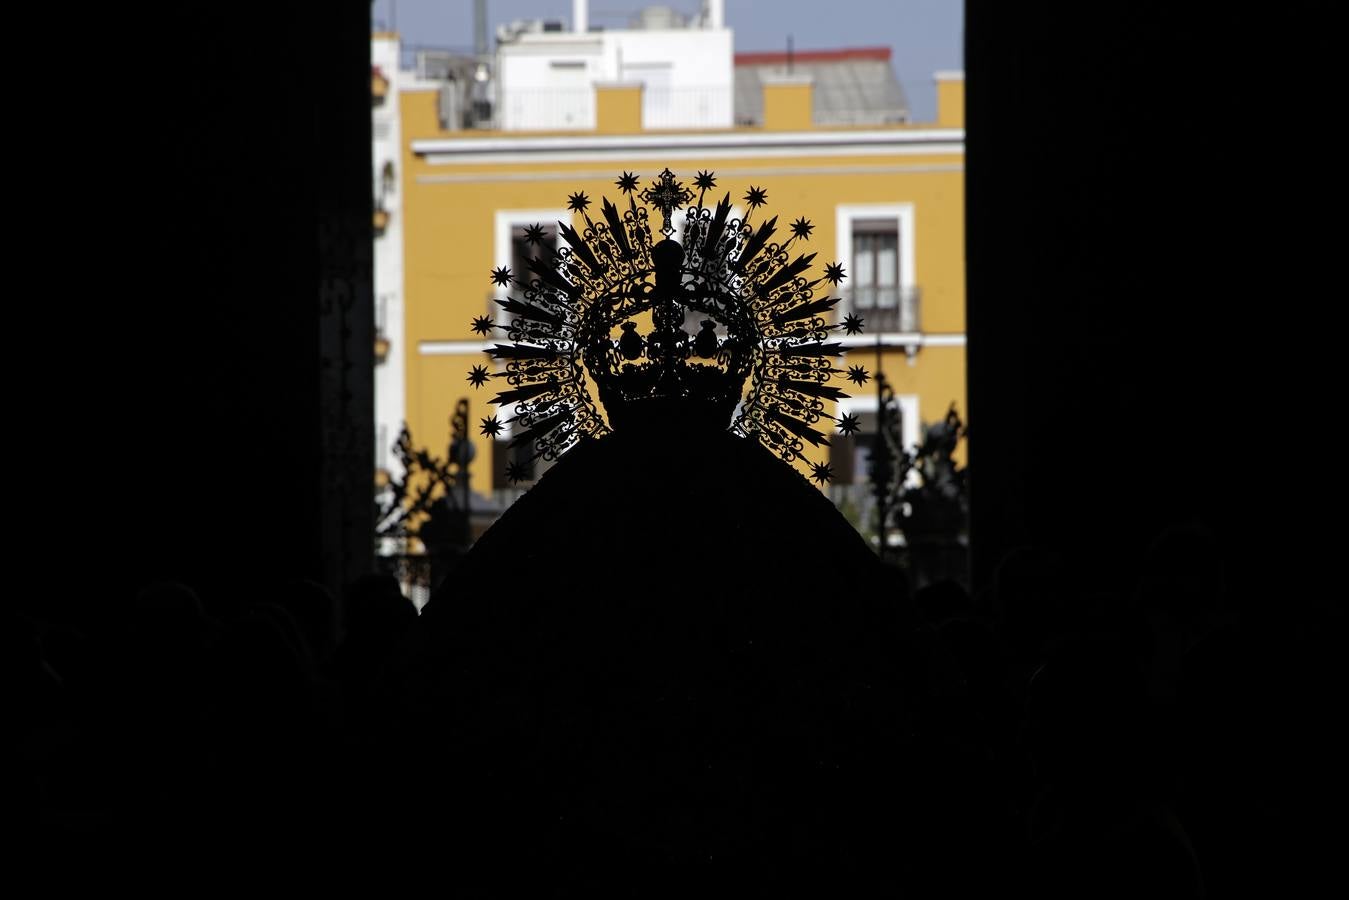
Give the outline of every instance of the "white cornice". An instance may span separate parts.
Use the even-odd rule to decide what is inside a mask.
[[[411,150],[435,166],[489,162],[582,161],[610,158],[639,159],[669,159],[683,157],[781,157],[805,155],[861,156],[874,155],[964,154],[964,129],[920,129],[912,130],[885,130],[774,132],[750,131],[622,135],[588,135],[431,139],[413,140]]]
[[[770,165],[758,164],[742,167],[718,167],[717,174],[728,177],[837,176],[943,173],[959,173],[965,171],[963,162],[939,163],[850,164],[825,166],[799,165]],[[595,170],[535,169],[524,171],[495,170],[489,173],[484,172],[417,174],[414,181],[419,184],[447,184],[503,182],[520,182],[610,180],[614,173],[609,169]],[[641,178],[658,176],[661,166],[637,167],[632,170]]]
[[[878,338],[883,349],[901,349],[907,347],[963,347],[966,343],[966,336],[962,333],[938,333],[892,332],[875,335],[844,337],[833,339],[842,344],[845,349],[853,351],[874,351]],[[418,351],[421,356],[459,355],[485,352],[508,341],[502,339],[486,341],[438,341],[426,340],[418,342]]]

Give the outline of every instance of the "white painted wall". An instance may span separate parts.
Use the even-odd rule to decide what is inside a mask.
[[[506,130],[586,129],[595,128],[594,82],[640,82],[645,86],[643,102],[644,128],[730,128],[733,121],[733,34],[728,28],[694,28],[653,30],[615,30],[582,34],[573,32],[525,33],[498,48],[498,86],[502,128]]]
[[[593,129],[596,121],[593,83],[610,78],[603,63],[603,42],[598,36],[563,33],[523,34],[515,42],[501,46],[498,53],[497,80],[500,125],[504,130]]]
[[[372,107],[372,189],[374,198],[381,197],[381,176],[386,162],[393,162],[395,175],[393,190],[383,195],[384,208],[389,214],[389,222],[384,232],[374,238],[374,289],[376,322],[391,345],[386,360],[374,368],[376,461],[395,477],[401,476],[402,470],[392,449],[405,419],[403,251],[403,219],[401,211],[401,129],[399,111],[399,94],[406,76],[399,71],[400,48],[397,38],[371,39],[372,65],[377,66],[391,83],[383,104]]]

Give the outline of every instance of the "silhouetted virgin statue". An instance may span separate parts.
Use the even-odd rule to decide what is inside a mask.
[[[893,601],[874,553],[801,469],[827,481],[830,467],[804,455],[828,444],[825,404],[847,395],[830,381],[841,375],[827,290],[844,276],[837,264],[821,279],[806,275],[815,254],[799,252],[812,227],[802,218],[780,237],[776,218],[756,221],[766,192],[751,187],[744,218],[733,217],[730,193],[710,208],[702,202],[715,177],[699,172],[696,196],[666,169],[640,194],[631,174],[618,179],[626,209],[605,200],[596,219],[580,192],[569,201],[579,223],[559,226],[568,247],[541,251],[524,273],[495,270],[505,321],[490,325],[509,339],[489,350],[514,442],[557,462],[476,544],[421,616],[408,684],[414,720],[429,730],[409,738],[436,760],[425,784],[482,825],[473,832],[487,855],[503,840],[572,867],[584,860],[688,874],[711,865],[747,875],[775,862],[825,873],[884,837],[884,787],[869,776],[895,764],[891,746],[902,731],[893,698]],[[648,206],[662,215],[659,237],[651,234]],[[695,338],[684,327],[690,313],[700,325]],[[673,212],[688,210],[677,236]]]

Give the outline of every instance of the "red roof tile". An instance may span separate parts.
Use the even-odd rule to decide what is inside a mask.
[[[796,51],[791,55],[794,62],[802,63],[825,62],[837,62],[853,60],[870,60],[889,61],[891,54],[891,47],[859,47],[830,50],[810,50]],[[786,64],[788,57],[786,51],[736,53],[734,59],[735,65],[771,65]]]

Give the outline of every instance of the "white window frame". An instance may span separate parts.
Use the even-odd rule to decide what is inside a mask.
[[[494,267],[510,266],[512,259],[511,232],[513,228],[547,223],[556,224],[560,221],[564,224],[572,225],[572,213],[564,209],[524,210],[509,209],[494,211]],[[557,249],[561,249],[566,244],[559,230],[557,238]]]
[[[862,220],[893,220],[897,227],[899,259],[899,276],[898,285],[902,293],[912,292],[917,285],[915,238],[915,205],[911,202],[878,204],[849,204],[836,206],[836,258],[844,267],[845,279],[840,286],[848,287],[847,277],[854,271],[854,244],[853,237],[855,222]],[[840,317],[853,312],[850,293],[838,312]]]
[[[895,394],[894,398],[901,412],[901,440],[905,451],[914,449],[921,442],[922,426],[920,415],[919,396],[915,394]],[[879,413],[879,402],[874,390],[868,395],[861,395],[844,398],[837,401],[837,414],[840,419],[846,414]],[[916,472],[910,471],[905,484],[912,486],[917,484],[918,477]]]

